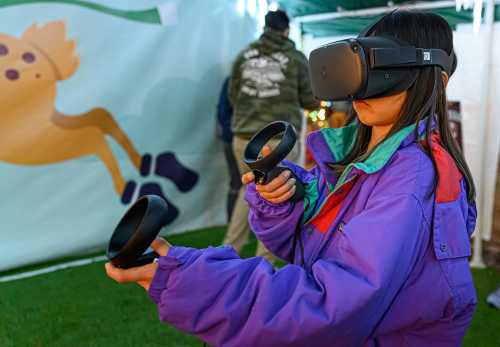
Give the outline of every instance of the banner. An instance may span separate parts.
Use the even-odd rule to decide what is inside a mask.
[[[103,248],[120,217],[138,196],[151,193],[162,195],[169,203],[169,223],[162,233],[167,234],[225,223],[225,198],[228,186],[222,146],[215,136],[215,109],[219,91],[236,54],[255,37],[257,27],[254,18],[239,11],[236,1],[177,0],[151,1],[114,0],[96,1],[61,0],[57,1],[11,0],[0,2],[0,193],[0,270]]]

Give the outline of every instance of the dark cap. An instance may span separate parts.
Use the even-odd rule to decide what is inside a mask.
[[[273,29],[279,31],[283,31],[289,28],[289,19],[285,11],[279,10],[275,10],[277,11],[270,11],[266,14],[265,19],[265,26],[271,29]]]

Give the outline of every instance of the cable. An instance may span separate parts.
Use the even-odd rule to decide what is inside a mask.
[[[300,253],[301,261],[300,266],[305,268],[305,261],[304,250],[303,241],[301,235],[301,225],[300,221],[302,220],[303,216],[303,214],[300,215],[299,221],[296,225],[294,233],[294,237],[292,247],[291,259],[291,263],[294,264],[295,262],[295,252],[297,244],[298,241],[301,255]]]

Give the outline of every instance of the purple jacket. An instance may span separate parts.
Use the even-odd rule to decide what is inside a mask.
[[[305,267],[290,264],[277,271],[263,258],[241,259],[231,247],[199,249],[172,247],[168,255],[160,258],[159,267],[150,288],[150,296],[158,305],[160,318],[181,330],[196,335],[213,346],[231,346],[280,347],[284,346],[317,347],[350,346],[383,347],[420,346],[424,347],[459,346],[471,321],[477,300],[467,258],[470,254],[469,238],[475,226],[476,214],[474,203],[468,202],[463,180],[452,159],[435,138],[433,147],[440,178],[435,194],[431,194],[435,175],[433,164],[415,140],[414,127],[405,128],[383,143],[365,161],[348,166],[340,178],[327,165],[341,159],[352,144],[356,130],[355,125],[340,129],[325,129],[308,136],[308,144],[318,165],[309,172],[291,163],[285,163],[306,184],[306,198],[299,203],[272,204],[262,199],[251,184],[245,196],[251,207],[250,222],[258,238],[275,254],[284,260],[299,263],[301,252],[292,249],[294,231],[299,224],[304,250]]]

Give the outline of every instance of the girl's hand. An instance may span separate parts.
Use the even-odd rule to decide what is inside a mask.
[[[292,177],[290,170],[286,170],[267,184],[263,185],[256,185],[256,189],[263,198],[268,201],[275,204],[282,203],[290,199],[294,195],[296,188],[296,179]],[[254,182],[255,178],[253,172],[248,172],[242,176],[242,183],[246,185]],[[263,147],[262,152],[263,156],[269,155],[272,151],[270,147],[266,145]]]
[[[124,283],[135,282],[142,286],[147,291],[148,291],[152,280],[156,272],[158,265],[157,263],[153,263],[142,266],[125,269],[116,268],[111,262],[105,263],[106,275],[119,283]],[[171,246],[164,238],[157,237],[150,246],[161,256],[166,256]]]

